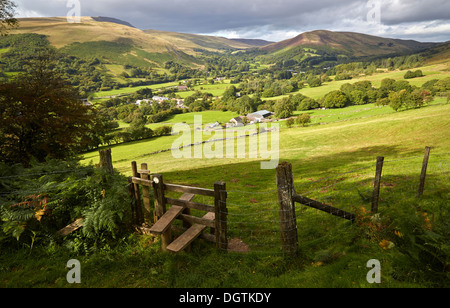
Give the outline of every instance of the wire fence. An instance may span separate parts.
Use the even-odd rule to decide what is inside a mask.
[[[283,216],[279,208],[278,189],[264,192],[228,191],[228,236],[231,247],[237,242],[236,251],[249,251],[261,253],[282,253],[284,248],[282,239],[284,235],[293,236],[280,231],[280,223]],[[375,162],[357,166],[347,171],[323,177],[311,178],[304,174],[300,177],[308,179],[300,183],[295,182],[295,189],[296,193],[332,207],[350,213],[357,213],[361,211],[370,212],[373,198],[375,171],[376,167]],[[410,200],[417,197],[424,155],[419,155],[410,157],[386,159],[383,165],[379,196],[379,205],[380,211],[403,200]],[[303,204],[295,203],[295,215],[297,227],[297,235],[300,245],[313,245],[326,241],[334,234],[341,232],[352,225],[350,221],[310,207]],[[426,171],[425,188],[423,194],[425,198],[432,198],[437,194],[450,194],[450,153],[430,154]],[[243,204],[242,200],[250,200]],[[296,177],[294,172],[294,182]]]
[[[227,190],[227,222],[229,250],[238,252],[277,253],[283,253],[282,237],[287,235],[280,228],[281,219],[285,216],[280,207],[279,194],[281,187],[262,191]],[[318,170],[314,177],[307,174],[294,173],[294,187],[297,194],[349,213],[354,213],[363,208],[370,211],[374,188],[375,161],[366,163],[355,163],[354,167],[346,171],[329,174],[327,170]],[[395,158],[386,158],[383,165],[379,197],[379,207],[381,211],[386,207],[394,205],[400,200],[413,198],[417,196],[424,158],[424,154],[415,156]],[[328,237],[352,225],[350,221],[296,202],[295,204],[296,234],[300,244],[314,245],[314,243],[326,241]],[[444,195],[448,197],[450,193],[450,153],[435,153],[431,152],[426,171],[424,197],[431,198],[436,195]],[[55,183],[46,187],[47,191],[23,190],[19,191],[3,188],[0,192],[0,197],[16,194],[41,194],[58,190],[62,184]],[[43,172],[23,175],[36,177],[62,173],[70,173],[71,170]],[[1,175],[0,181],[18,178],[22,175]],[[85,180],[85,177],[71,181],[75,182]],[[78,171],[86,171],[93,167],[88,167]],[[124,190],[128,189],[128,184],[124,184]]]

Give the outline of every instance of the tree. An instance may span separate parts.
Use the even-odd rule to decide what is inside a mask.
[[[321,86],[322,82],[321,84],[321,79],[319,77],[311,76],[307,79],[307,83],[308,83],[310,87],[317,87]]]
[[[9,29],[18,25],[18,21],[14,18],[15,10],[16,5],[11,1],[9,0],[0,0],[0,35],[6,35]]]
[[[359,90],[355,90],[350,93],[350,97],[353,104],[358,105],[362,105],[367,103],[368,99],[367,94],[363,91]]]
[[[329,108],[341,108],[347,106],[349,102],[347,95],[343,92],[339,90],[335,90],[328,93],[325,97],[322,103],[322,107]]]
[[[127,130],[125,130],[129,133],[132,140],[139,140],[148,138],[152,137],[153,133],[153,131],[145,126],[146,122],[146,121],[145,117],[141,114],[136,114]]]
[[[28,65],[26,73],[21,73],[10,82],[0,85],[0,116],[2,120],[0,128],[0,160],[9,163],[21,163],[27,166],[32,158],[43,161],[48,157],[61,159],[69,157],[75,154],[86,145],[92,142],[90,134],[96,131],[96,123],[92,108],[79,101],[78,91],[69,85],[53,70],[55,55],[50,51],[38,54]]]
[[[247,95],[244,95],[236,101],[237,106],[239,109],[239,113],[242,114],[247,114],[255,112],[257,108],[256,100],[255,100],[251,98]]]
[[[309,114],[308,113],[304,113],[296,117],[296,123],[303,126],[303,127],[307,126],[311,121],[311,118]]]
[[[288,118],[286,121],[286,125],[289,129],[290,128],[292,127],[294,123],[294,119],[292,118]]]
[[[397,111],[403,106],[403,102],[406,100],[407,94],[408,94],[406,90],[400,90],[402,91],[395,92],[391,92],[389,95],[389,106],[395,110],[396,111]]]
[[[317,108],[321,107],[320,106],[317,101],[311,98],[307,97],[304,99],[298,104],[297,109],[297,110],[301,111],[305,110],[309,110]]]
[[[291,116],[294,110],[294,105],[291,100],[290,97],[286,97],[279,100],[275,103],[274,109],[275,113],[275,117],[280,118],[287,118]]]

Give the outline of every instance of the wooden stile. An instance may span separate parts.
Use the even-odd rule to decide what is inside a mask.
[[[197,195],[202,195],[207,196],[214,197],[214,190],[202,188],[193,187],[181,185],[171,184],[165,184],[164,187],[165,190],[172,191],[176,192],[189,193]]]
[[[164,183],[162,175],[156,174],[150,175],[147,164],[141,164],[141,170],[137,170],[136,162],[132,162],[133,176],[129,178],[129,184],[130,193],[136,198],[135,215],[140,217],[136,209],[140,207],[142,201],[144,205],[144,212],[145,222],[149,225],[149,214],[151,210],[149,187],[152,186],[154,193],[154,223],[152,227],[148,228],[144,226],[136,226],[137,230],[144,234],[154,234],[161,235],[161,250],[176,252],[189,248],[192,241],[199,237],[216,243],[216,247],[226,250],[228,245],[227,238],[227,212],[226,201],[227,197],[226,184],[222,182],[216,182],[214,185],[214,190],[183,185],[171,184]],[[173,226],[175,219],[179,219],[183,221],[183,226],[187,230],[180,236],[173,241],[172,228],[181,228],[178,226]],[[215,198],[214,206],[209,205],[192,201],[196,195],[201,195]],[[165,197],[165,191],[181,192],[184,194],[178,199]],[[192,216],[190,210],[193,209],[208,212],[202,217]],[[204,234],[203,231],[209,227],[214,234]],[[139,189],[139,185],[142,185],[142,192],[143,200],[141,201]],[[171,205],[167,211],[166,207],[167,205]]]

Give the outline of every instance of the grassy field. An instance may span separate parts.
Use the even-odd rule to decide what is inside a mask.
[[[402,269],[410,263],[400,246],[384,250],[379,244],[381,238],[364,235],[365,229],[356,224],[298,205],[296,211],[298,219],[299,253],[296,257],[285,256],[280,251],[275,170],[260,170],[260,159],[174,159],[170,152],[147,156],[143,153],[169,146],[174,137],[163,137],[157,139],[112,147],[114,166],[124,174],[131,175],[130,161],[146,162],[153,173],[162,173],[166,182],[211,188],[214,181],[221,180],[227,182],[229,239],[239,238],[250,247],[250,252],[225,254],[203,241],[196,241],[190,253],[173,255],[159,252],[159,241],[150,236],[131,235],[117,239],[117,247],[86,255],[70,255],[60,250],[34,249],[31,258],[28,252],[10,258],[6,251],[1,255],[0,285],[11,287],[67,287],[65,263],[73,256],[82,262],[82,287],[133,287],[168,288],[273,287],[278,288],[307,287],[432,287],[424,277],[407,278],[412,273]],[[450,124],[450,105],[435,105],[398,113],[375,115],[369,119],[357,119],[308,127],[280,128],[280,161],[292,162],[296,191],[345,210],[355,210],[361,207],[370,208],[370,202],[361,197],[371,191],[376,156],[385,156],[385,162],[379,208],[382,216],[395,211],[409,211],[435,204],[445,207],[448,196],[450,167],[448,163],[450,150],[448,135]],[[415,199],[416,184],[425,145],[432,147],[425,197],[420,200]],[[369,284],[366,279],[367,270],[366,263],[369,259],[378,259],[382,265],[382,284]],[[86,163],[98,154],[86,154]],[[194,200],[208,203],[203,197]],[[433,215],[439,215],[438,209]]]
[[[398,70],[378,73],[370,76],[363,76],[358,78],[354,78],[350,80],[345,80],[326,82],[319,87],[307,87],[290,94],[300,93],[314,99],[318,99],[324,96],[328,93],[335,90],[339,90],[342,85],[348,83],[354,83],[360,81],[371,81],[373,86],[378,88],[381,84],[381,81],[386,78],[389,78],[397,80],[404,80],[404,75],[409,70]],[[436,64],[419,67],[413,70],[419,69],[423,71],[424,76],[419,78],[407,79],[410,84],[420,87],[426,82],[433,79],[442,79],[450,77],[450,62],[445,62]],[[276,100],[287,96],[289,95],[283,95],[281,96],[266,98],[261,98],[264,100]]]
[[[218,251],[209,243],[199,240],[194,242],[191,252],[174,255],[159,252],[160,242],[152,236],[131,235],[116,239],[114,249],[107,246],[96,252],[83,255],[47,248],[38,248],[12,256],[5,250],[0,257],[0,286],[13,287],[67,287],[65,265],[68,259],[75,258],[82,262],[82,287],[212,288],[231,287],[273,287],[278,288],[319,287],[429,287],[440,279],[430,275],[437,272],[414,270],[414,264],[401,244],[407,237],[414,236],[401,228],[402,215],[411,215],[420,209],[433,213],[433,224],[439,220],[440,215],[448,215],[450,145],[448,138],[450,123],[450,105],[433,105],[424,108],[395,113],[373,115],[369,117],[307,127],[280,128],[280,161],[287,161],[293,164],[294,182],[297,192],[345,210],[355,211],[363,207],[370,208],[370,202],[365,197],[371,193],[376,156],[385,156],[380,199],[380,224],[393,215],[397,220],[392,221],[404,234],[391,249],[379,246],[385,238],[395,241],[384,233],[366,234],[367,228],[300,205],[296,207],[300,251],[295,258],[281,254],[279,237],[275,170],[260,170],[261,158],[195,159],[174,159],[170,152],[153,155],[144,155],[157,149],[169,147],[176,136],[164,137],[112,147],[113,163],[118,170],[127,175],[131,174],[130,162],[148,163],[152,173],[162,173],[165,182],[212,188],[214,181],[226,181],[228,194],[228,217],[229,239],[241,239],[251,249],[245,253],[225,253]],[[419,175],[425,145],[432,148],[424,198],[415,199],[417,179]],[[369,284],[366,279],[368,269],[365,265],[370,258],[381,261],[382,284]],[[97,157],[97,151],[85,155],[85,163]],[[195,201],[210,203],[207,197],[196,197]]]

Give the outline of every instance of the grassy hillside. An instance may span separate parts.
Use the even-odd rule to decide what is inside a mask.
[[[415,41],[411,41],[383,38],[364,34],[347,32],[336,32],[321,30],[309,32],[301,34],[294,38],[276,43],[263,47],[263,49],[272,52],[288,51],[290,49],[296,47],[320,47],[325,46],[341,54],[354,57],[371,56],[377,56],[391,54],[399,54],[414,51],[418,51],[434,45],[427,43],[420,43]]]
[[[162,38],[172,43],[180,49],[187,53],[191,54],[196,53],[194,49],[201,49],[211,51],[231,50],[240,49],[244,49],[249,48],[254,46],[248,43],[235,40],[228,39],[221,37],[210,36],[185,33],[171,32],[155,30],[144,30],[144,32],[150,35]]]
[[[297,91],[306,96],[316,99],[318,99],[324,96],[328,93],[335,90],[339,90],[342,85],[348,83],[355,83],[361,81],[371,81],[372,85],[377,88],[381,85],[381,81],[386,78],[397,80],[404,80],[404,75],[409,70],[405,69],[406,70],[384,71],[379,71],[378,73],[368,76],[362,76],[348,80],[344,80],[325,82],[319,87],[310,87],[308,86]],[[426,82],[433,79],[442,79],[450,77],[450,60],[448,59],[441,60],[437,63],[416,68],[413,70],[419,69],[423,71],[424,76],[422,77],[407,80],[412,85],[420,87]],[[263,100],[274,100],[279,99],[285,96],[286,95],[280,96],[269,98],[263,98]]]
[[[450,104],[427,107],[398,113],[375,115],[369,119],[358,119],[318,126],[282,128],[280,132],[280,161],[292,162],[295,188],[298,192],[340,208],[355,211],[370,208],[370,197],[376,156],[385,156],[379,208],[380,214],[373,219],[361,212],[361,223],[351,223],[300,205],[295,208],[298,219],[299,254],[294,258],[281,254],[275,170],[260,170],[259,159],[174,159],[170,152],[147,156],[143,154],[171,145],[176,136],[166,137],[112,147],[114,166],[124,174],[131,175],[130,161],[147,162],[152,173],[163,173],[165,182],[212,188],[213,181],[220,180],[227,182],[229,239],[243,242],[250,250],[244,253],[225,253],[218,251],[210,244],[200,240],[195,241],[190,252],[175,255],[159,252],[160,242],[152,236],[129,235],[115,239],[116,247],[104,246],[99,250],[83,246],[82,235],[75,235],[68,241],[68,249],[56,249],[56,245],[23,249],[18,252],[1,251],[0,287],[70,287],[65,279],[68,269],[64,266],[71,257],[80,260],[82,268],[82,287],[212,288],[233,287],[267,287],[282,288],[305,287],[419,287],[448,286],[448,276],[442,268],[441,250],[436,250],[435,244],[444,243],[445,229],[438,231],[443,221],[448,223],[449,157],[448,128],[450,124]],[[432,147],[424,198],[416,199],[415,193],[425,145]],[[382,284],[369,284],[366,279],[367,271],[366,262],[374,258],[381,262]],[[383,241],[395,242],[394,246],[386,248]],[[201,197],[194,200],[201,202],[209,202]],[[99,156],[95,151],[85,157]],[[75,254],[70,245],[78,248]]]
[[[83,286],[175,287],[428,287],[426,278],[408,272],[409,260],[400,246],[388,249],[379,246],[380,238],[367,237],[362,233],[364,229],[299,205],[297,209],[300,246],[300,255],[296,258],[283,257],[279,250],[279,235],[277,231],[277,201],[274,170],[261,170],[257,159],[173,159],[170,152],[144,157],[137,156],[138,149],[157,149],[161,144],[160,139],[115,147],[112,149],[114,164],[121,172],[130,175],[130,160],[137,159],[138,163],[147,162],[152,172],[163,174],[166,182],[185,184],[209,188],[216,179],[227,182],[229,217],[229,237],[239,238],[251,247],[249,253],[218,254],[208,243],[200,241],[195,243],[191,252],[174,256],[156,253],[160,242],[153,243],[152,237],[135,238],[135,245],[116,252],[100,276],[98,266],[104,263],[94,256],[82,258],[85,270]],[[426,208],[430,203],[439,204],[449,187],[448,175],[450,171],[445,163],[450,151],[448,136],[450,105],[439,105],[399,113],[375,116],[369,119],[359,119],[319,126],[285,129],[280,132],[280,161],[290,161],[293,165],[295,185],[298,193],[314,192],[308,195],[343,209],[352,210],[362,206],[370,208],[370,203],[360,198],[366,194],[370,195],[376,156],[386,156],[381,193],[380,212],[384,215],[394,210],[403,215],[415,207],[416,179],[420,171],[424,145],[432,146],[426,194],[419,206]],[[382,262],[382,285],[369,285],[366,280],[366,261],[374,258]],[[57,272],[53,265],[40,265],[53,275],[43,281],[52,286]],[[57,285],[64,286],[64,281],[56,281]],[[120,151],[128,147],[128,154]],[[414,282],[408,275],[417,277]]]

